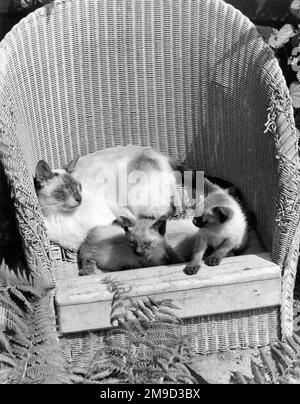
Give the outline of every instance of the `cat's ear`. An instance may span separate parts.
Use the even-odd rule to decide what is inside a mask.
[[[215,207],[214,210],[215,213],[219,219],[220,223],[224,223],[233,216],[234,212],[233,211],[230,207],[224,206],[220,206],[222,207]]]
[[[211,182],[205,177],[204,180],[204,196],[206,196],[210,193],[214,191],[216,189],[215,185]]]
[[[151,226],[151,230],[152,229],[158,232],[161,236],[165,236],[166,230],[166,219],[167,218],[163,217],[159,219]]]
[[[36,185],[40,186],[45,182],[50,179],[53,178],[54,174],[51,169],[49,165],[43,160],[40,160],[37,164],[35,172],[35,178],[34,178]]]
[[[124,216],[120,216],[113,222],[116,224],[117,224],[123,228],[126,233],[129,229],[130,228],[134,226],[134,223],[128,218]]]
[[[65,170],[70,174],[72,174],[74,171],[78,161],[80,157],[81,156],[79,156],[75,158],[69,163],[65,166],[64,167]]]

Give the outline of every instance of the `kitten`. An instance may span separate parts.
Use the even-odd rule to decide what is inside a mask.
[[[79,252],[82,269],[81,274],[89,274],[93,273],[93,261],[97,268],[106,271],[117,271],[127,269],[131,269],[161,265],[165,265],[177,262],[182,262],[178,256],[166,242],[165,238],[166,228],[166,218],[161,218],[156,221],[149,219],[140,219],[133,221],[125,217],[119,217],[112,225],[103,227],[97,227],[91,230],[81,247]]]
[[[195,240],[198,233],[198,230],[193,223],[191,218],[185,218],[183,219],[169,220],[167,223],[166,240],[169,245],[176,253],[180,258],[180,263],[185,263],[190,261],[192,257],[194,248]]]
[[[195,237],[195,240],[192,259],[190,263],[186,266],[185,271],[188,275],[197,273],[200,267],[204,254],[210,246],[213,250],[211,254],[205,258],[205,263],[211,266],[218,265],[223,257],[232,251],[240,250],[244,248],[247,240],[247,220],[240,205],[235,198],[230,195],[227,191],[205,179],[205,189],[204,210],[202,216],[194,217],[193,224],[200,229]]]
[[[106,205],[105,201],[99,198],[95,204],[94,195],[89,193],[72,175],[76,161],[71,162],[65,169],[60,169],[52,170],[47,163],[43,161],[39,161],[36,168],[34,183],[41,208],[48,237],[52,241],[59,244],[62,248],[73,250],[78,250],[90,229],[96,225],[108,225],[116,218]]]
[[[230,182],[220,178],[216,177],[213,177],[208,176],[204,177],[206,178],[213,184],[217,185],[221,188],[227,191],[239,204],[243,211],[245,215],[247,220],[248,228],[255,228],[256,226],[256,218],[254,212],[250,210],[247,208],[242,195],[241,191],[234,185]]]

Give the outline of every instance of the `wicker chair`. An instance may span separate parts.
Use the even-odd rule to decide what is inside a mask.
[[[14,200],[15,211],[28,266],[33,273],[43,276],[53,287],[55,283],[50,243],[46,234],[32,179],[36,163],[41,157],[54,166],[61,166],[79,154],[83,155],[106,147],[128,143],[149,145],[169,155],[186,161],[195,168],[231,181],[241,189],[248,207],[255,212],[258,224],[257,228],[267,250],[271,252],[272,258],[282,269],[282,303],[279,320],[279,307],[209,317],[199,319],[202,336],[197,349],[202,352],[268,343],[280,325],[282,335],[291,335],[293,328],[293,294],[299,245],[299,168],[297,140],[291,103],[283,75],[271,50],[267,47],[250,21],[234,8],[219,0],[58,0],[29,15],[16,25],[0,44],[0,157]],[[222,336],[211,336],[211,328],[218,331],[223,327]],[[186,327],[194,326],[198,320],[193,318]]]

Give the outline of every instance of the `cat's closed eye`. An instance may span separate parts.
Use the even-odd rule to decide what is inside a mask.
[[[137,242],[133,240],[129,240],[129,243],[131,247],[136,247],[137,246]]]

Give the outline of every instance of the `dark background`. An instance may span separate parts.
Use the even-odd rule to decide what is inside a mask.
[[[300,21],[290,13],[289,8],[293,0],[225,0],[226,2],[231,4],[242,11],[247,16],[256,24],[279,27],[285,23],[291,23],[295,24]],[[16,10],[15,3],[16,5],[17,0],[0,0],[0,41],[11,28],[18,21],[32,9],[25,10],[21,12]]]

